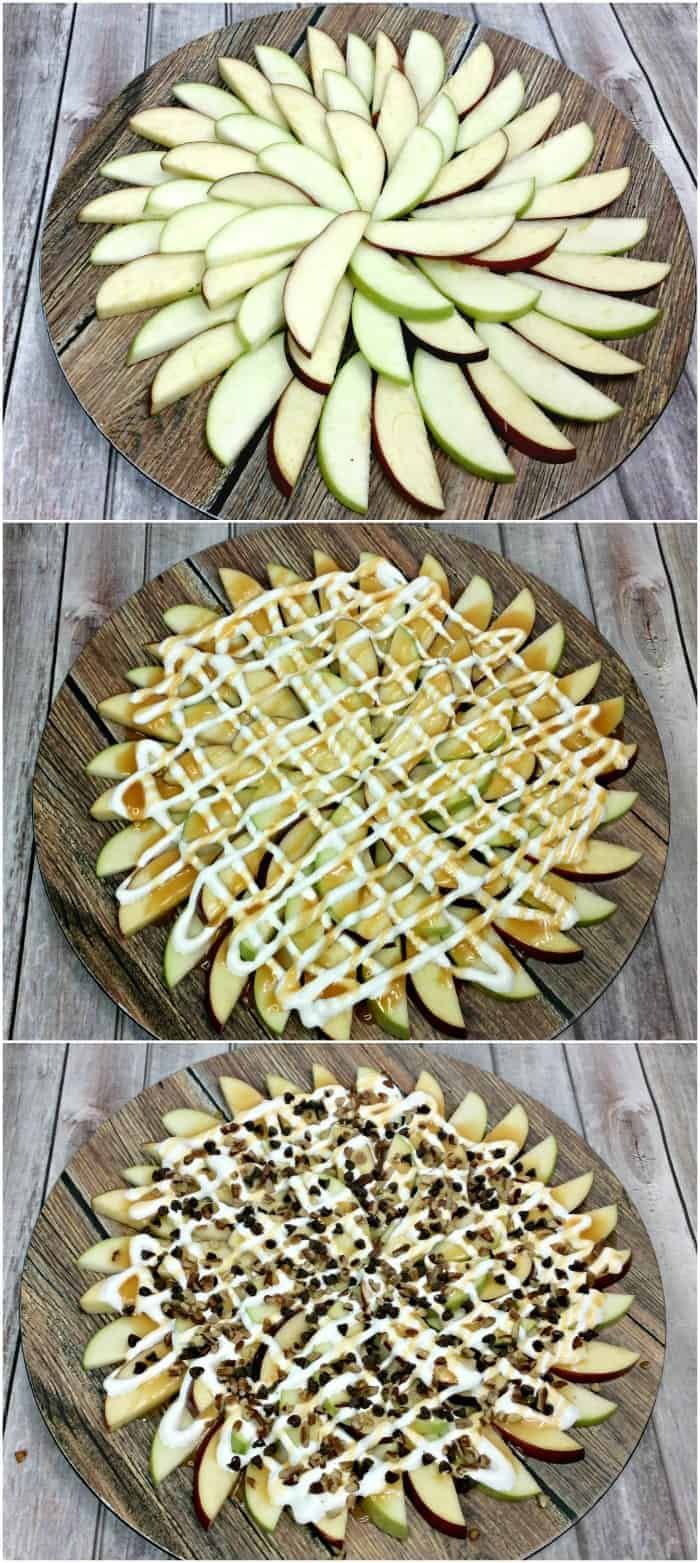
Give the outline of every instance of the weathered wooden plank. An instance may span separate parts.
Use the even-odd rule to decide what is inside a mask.
[[[693,1231],[697,1224],[697,1049],[694,1043],[682,1044],[667,1043],[658,1047],[648,1044],[640,1044],[639,1051],[641,1066],[662,1131],[670,1168]]]
[[[693,680],[697,680],[697,529],[694,523],[682,524],[669,523],[657,528],[657,540],[676,608],[683,649]]]

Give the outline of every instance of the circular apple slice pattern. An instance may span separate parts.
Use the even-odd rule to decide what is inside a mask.
[[[80,1300],[86,1314],[114,1316],[89,1339],[83,1359],[86,1370],[109,1370],[104,1383],[106,1425],[112,1430],[161,1410],[149,1457],[151,1480],[157,1485],[194,1456],[193,1495],[198,1518],[208,1528],[231,1496],[240,1499],[262,1531],[272,1532],[285,1508],[336,1548],[342,1546],[349,1514],[361,1512],[382,1531],[403,1540],[409,1533],[405,1494],[437,1530],[460,1538],[468,1535],[458,1489],[476,1486],[495,1499],[522,1500],[538,1495],[538,1482],[521,1459],[566,1462],[585,1457],[576,1429],[592,1427],[614,1414],[617,1405],[587,1385],[612,1380],[634,1367],[639,1354],[601,1340],[599,1332],[626,1314],[635,1298],[606,1289],[626,1273],[632,1254],[608,1244],[618,1219],[616,1206],[582,1210],[594,1180],[588,1172],[553,1186],[558,1146],[552,1134],[526,1152],[529,1119],[519,1104],[488,1129],[486,1103],[471,1091],[448,1117],[440,1084],[424,1070],[407,1096],[375,1068],[359,1067],[353,1089],[345,1089],[324,1066],[314,1065],[310,1091],[275,1073],[265,1077],[265,1096],[240,1079],[220,1079],[227,1117],[184,1107],[164,1114],[165,1138],[143,1147],[147,1159],[123,1170],[124,1186],[93,1197],[95,1213],[126,1226],[130,1235],[101,1239],[79,1258],[80,1269],[99,1275]]]
[[[368,510],[371,449],[400,493],[416,508],[438,514],[445,508],[430,438],[465,470],[493,482],[512,482],[517,475],[502,442],[540,462],[572,461],[577,450],[553,416],[571,425],[607,421],[623,409],[587,377],[634,376],[643,365],[602,340],[638,336],[654,325],[660,310],[627,296],[656,287],[669,272],[668,264],[629,256],[647,233],[646,219],[596,216],[626,191],[629,168],[582,173],[594,153],[594,136],[585,121],[550,135],[562,105],[558,92],[525,109],[526,83],[516,69],[497,81],[493,51],[481,42],[449,76],[441,46],[430,33],[414,29],[404,58],[381,30],[371,48],[358,34],[349,33],[344,54],[323,30],[307,28],[308,72],[276,47],[255,46],[256,64],[226,56],[217,62],[223,86],[181,81],[172,88],[177,104],[138,111],[129,126],[156,148],[112,158],[98,172],[119,186],[82,207],[79,222],[114,224],[90,252],[93,264],[117,266],[97,291],[98,318],[157,310],[132,339],[127,364],[162,357],[150,390],[153,415],[215,380],[206,415],[206,443],[223,468],[232,468],[263,423],[272,416],[268,449],[270,473],[285,495],[291,496],[313,444],[324,483],[342,505],[361,514]]]
[[[271,561],[267,587],[236,569],[219,571],[231,612],[184,602],[165,611],[166,638],[146,648],[151,661],[128,671],[130,689],[100,701],[99,716],[130,733],[91,759],[88,774],[111,783],[90,807],[93,818],[121,826],[98,853],[97,877],[116,878],[119,931],[126,939],[173,916],[164,954],[164,981],[172,991],[206,962],[208,1006],[218,1027],[229,1025],[239,999],[249,992],[265,1030],[279,1037],[293,1012],[306,1028],[340,1040],[350,1038],[356,1005],[367,1005],[377,1026],[399,1039],[410,1036],[408,991],[443,1032],[468,1030],[456,984],[475,985],[504,1000],[533,1000],[539,989],[521,960],[570,961],[584,957],[575,929],[611,918],[616,904],[585,884],[632,870],[640,853],[597,834],[635,805],[637,793],[608,788],[634,761],[637,746],[615,735],[625,715],[622,697],[594,701],[600,662],[557,676],[566,636],[561,621],[533,638],[536,604],[527,588],[497,613],[488,581],[477,575],[455,596],[440,562],[428,554],[412,580],[381,555],[362,554],[356,568],[344,570],[330,556],[316,550],[310,579]],[[294,381],[283,396],[304,396]]]

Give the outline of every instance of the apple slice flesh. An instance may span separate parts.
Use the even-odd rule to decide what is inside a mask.
[[[419,269],[463,312],[477,321],[496,322],[518,318],[535,306],[539,295],[536,289],[522,282],[522,274],[518,273],[516,278],[495,275],[479,267],[446,260],[432,260],[418,258]]]
[[[491,357],[484,361],[472,363],[469,368],[469,379],[481,405],[501,437],[533,459],[553,463],[574,460],[576,453],[575,447]]]
[[[256,285],[244,296],[236,323],[246,349],[251,349],[259,346],[276,332],[283,328],[285,323],[283,302],[286,283],[292,268],[286,268]]]
[[[325,91],[325,71],[345,72],[345,60],[335,40],[328,34],[313,26],[308,26],[306,36],[306,40],[314,92],[316,97],[323,105],[328,106]]]
[[[118,189],[96,198],[82,207],[77,216],[77,222],[85,224],[96,223],[117,224],[134,222],[141,218],[152,190],[149,186],[131,185],[124,189]]]
[[[406,1486],[412,1501],[424,1519],[441,1533],[461,1539],[467,1536],[467,1529],[453,1478],[449,1473],[440,1470],[438,1462],[434,1459],[430,1465],[418,1465],[405,1473]]]
[[[220,76],[235,95],[243,104],[251,117],[258,116],[266,119],[286,131],[286,121],[276,102],[272,87],[262,72],[243,60],[224,56],[219,58],[217,62]]]
[[[215,122],[212,118],[181,107],[169,107],[145,108],[129,119],[129,126],[133,133],[166,148],[202,141],[216,141]]]
[[[446,93],[441,92],[421,113],[421,123],[438,137],[442,148],[442,160],[445,164],[454,156],[459,126],[459,121],[454,103]]]
[[[496,1412],[495,1425],[503,1438],[529,1457],[555,1463],[569,1463],[583,1458],[585,1453],[583,1447],[562,1430],[543,1422],[539,1423],[528,1418],[499,1419]]]
[[[575,1382],[604,1382],[618,1377],[631,1369],[639,1360],[639,1353],[601,1341],[596,1340],[589,1343],[571,1359],[562,1358],[552,1365],[552,1370],[558,1377]]]
[[[199,292],[205,268],[204,256],[199,253],[169,255],[151,255],[129,262],[110,275],[98,290],[96,305],[97,318],[103,319],[125,314],[141,312]]]
[[[609,375],[628,375],[637,373],[643,366],[640,361],[634,360],[584,333],[545,316],[535,309],[513,323],[515,330],[528,341],[561,362],[590,374]]]
[[[395,69],[400,71],[402,66],[401,57],[393,41],[383,30],[379,30],[375,39],[374,52],[374,58],[375,62],[372,107],[372,115],[374,120],[378,117],[381,107],[387,83],[391,71]]]
[[[270,469],[274,480],[285,495],[290,496],[297,482],[315,435],[323,405],[323,396],[309,388],[297,379],[292,379],[279,401],[270,430],[268,456]]]
[[[560,111],[562,98],[558,92],[554,92],[519,115],[509,123],[507,129],[508,149],[505,162],[511,162],[534,146],[541,142]]]
[[[382,307],[406,319],[439,319],[447,316],[452,312],[448,299],[424,277],[420,276],[415,270],[403,265],[392,256],[363,241],[357,247],[349,266],[350,275],[358,288]]]
[[[547,220],[571,217],[595,211],[611,203],[623,193],[629,181],[630,173],[629,166],[569,179],[537,189],[532,204],[527,213],[528,217]]]
[[[367,226],[368,214],[357,211],[349,211],[336,217],[313,242],[303,250],[292,267],[285,289],[284,310],[288,328],[301,349],[309,355],[313,354],[338,287]]]
[[[528,269],[549,256],[559,243],[564,231],[562,224],[514,223],[500,240],[472,256],[472,264],[483,265],[496,272],[507,272],[524,267]]]
[[[461,1136],[474,1143],[481,1143],[487,1128],[488,1116],[486,1105],[478,1093],[470,1091],[463,1099],[449,1120],[451,1124]]]
[[[376,382],[373,404],[373,435],[375,452],[390,478],[409,502],[440,514],[444,507],[442,491],[420,409],[412,384],[399,384],[380,374]]]
[[[172,89],[173,94],[181,104],[215,120],[234,111],[237,101],[230,92],[223,88],[208,83],[195,81],[183,81],[175,84]]]
[[[371,369],[358,352],[345,364],[335,380],[324,405],[320,420],[317,449],[319,467],[328,489],[343,505],[364,514],[368,509],[371,426]]]
[[[476,475],[495,482],[514,481],[515,472],[457,364],[440,360],[419,348],[414,358],[413,371],[415,388],[424,418],[437,443],[457,462]]]
[[[506,216],[471,220],[457,219],[419,223],[411,221],[376,221],[374,217],[367,230],[367,241],[382,248],[402,253],[442,258],[470,255],[492,245],[497,246],[512,225],[512,217]]]
[[[572,220],[567,226],[565,234],[557,248],[557,254],[573,253],[577,254],[612,255],[623,253],[634,247],[646,237],[648,223],[646,219],[618,218],[586,218]]]
[[[505,326],[492,324],[479,324],[477,332],[497,364],[510,376],[523,391],[539,404],[562,417],[587,422],[606,421],[621,411],[620,406],[565,366],[553,360]]]
[[[278,143],[285,142],[294,145],[294,139],[290,132],[281,128],[276,123],[253,114],[235,112],[216,122],[216,132],[219,140],[257,156],[266,148]]]
[[[590,128],[583,120],[508,162],[495,173],[491,181],[492,185],[507,184],[515,179],[534,177],[538,188],[566,181],[578,173],[591,156],[594,145],[594,137]]]
[[[205,252],[210,239],[230,220],[231,209],[221,202],[213,201],[204,201],[197,205],[190,205],[172,215],[164,224],[160,239],[160,253],[170,253]],[[239,214],[244,211],[241,206]]]
[[[107,161],[100,166],[98,171],[101,176],[131,185],[152,187],[166,182],[176,176],[161,165],[162,152],[154,150],[127,154]]]
[[[214,181],[255,169],[255,155],[248,151],[219,143],[195,142],[185,144],[169,150],[162,160],[163,169],[167,171],[169,177],[185,177]]]
[[[226,1024],[243,990],[246,980],[245,976],[238,976],[230,971],[226,961],[230,940],[230,935],[219,944],[209,972],[208,994],[209,1006],[215,1021],[221,1026]],[[235,1113],[255,1103],[239,1101],[232,1091],[225,1090],[224,1094],[230,1111]],[[232,1081],[228,1083],[232,1088],[238,1082]],[[262,1099],[256,1094],[256,1101]]]
[[[424,197],[433,184],[442,165],[442,145],[437,136],[425,126],[416,126],[408,136],[390,169],[390,173],[373,211],[373,224],[398,217],[412,210]]]
[[[461,194],[496,177],[496,172],[503,163],[507,148],[506,133],[499,130],[475,146],[460,153],[449,162],[444,165],[424,199],[425,204],[441,202]],[[515,179],[526,176],[515,173]]]
[[[284,350],[284,338],[281,332],[255,351],[246,354],[229,368],[209,401],[206,428],[207,442],[212,453],[223,466],[230,466],[271,411],[289,382],[291,373]]]
[[[525,94],[525,86],[521,73],[517,70],[511,70],[481,101],[461,122],[457,140],[457,151],[466,150],[507,125],[518,113]]]
[[[310,389],[323,394],[329,391],[333,383],[345,341],[353,297],[353,286],[347,277],[342,277],[323,325],[313,355],[304,354],[294,340],[288,335],[286,347],[288,357],[295,376]]]
[[[376,123],[376,131],[385,149],[388,170],[392,170],[405,143],[418,124],[419,110],[417,101],[409,80],[402,70],[394,68],[388,74],[380,111]]]
[[[423,206],[413,213],[414,218],[424,221],[444,220],[448,218],[477,218],[509,215],[515,218],[524,213],[531,203],[535,189],[534,179],[524,179],[502,187],[477,189],[454,197],[432,206]]]
[[[326,117],[326,123],[338,161],[361,209],[371,213],[378,199],[383,185],[386,168],[386,157],[383,145],[373,127],[358,116],[342,111],[330,111]]]
[[[480,43],[447,81],[443,89],[451,98],[461,119],[482,99],[488,90],[495,71],[495,62],[493,54],[488,44]]]
[[[234,219],[214,237],[207,249],[207,266],[218,267],[224,263],[267,255],[299,245],[305,245],[317,237],[336,215],[332,210],[313,206],[290,205],[250,211]]]
[[[637,335],[649,329],[659,317],[659,310],[628,299],[618,299],[604,294],[558,282],[540,276],[536,279],[539,292],[537,307],[539,313],[598,338],[623,338]],[[514,280],[530,282],[534,280],[530,275],[517,273]]]
[[[202,290],[208,306],[213,311],[232,301],[237,300],[252,287],[290,266],[299,253],[299,245],[278,251],[273,254],[211,267],[205,272],[202,282]]]
[[[271,85],[292,85],[307,93],[311,93],[313,89],[306,73],[293,56],[276,47],[264,45],[255,45],[255,54],[258,66]]]
[[[412,336],[429,348],[437,357],[457,361],[474,361],[486,358],[488,351],[480,341],[473,329],[461,315],[454,311],[445,319],[434,321],[424,321],[412,320],[407,323]]]
[[[353,81],[362,93],[368,105],[372,103],[375,64],[373,50],[361,36],[352,32],[347,34],[346,45],[346,68],[349,79]]]
[[[369,106],[361,91],[347,74],[329,70],[324,73],[325,92],[329,110],[353,113],[370,123],[371,118]]]
[[[318,206],[340,213],[356,209],[357,202],[350,185],[342,173],[311,148],[298,145],[276,144],[261,152],[258,157],[258,166],[262,171],[295,185]]]
[[[334,166],[338,166],[337,155],[326,125],[326,110],[317,98],[293,86],[282,85],[273,87],[274,97],[297,140],[323,156]]]
[[[311,205],[310,198],[301,190],[285,180],[257,171],[241,171],[216,181],[210,188],[210,199],[250,208],[256,208],[278,205]]]
[[[188,341],[170,353],[158,369],[151,390],[151,413],[156,414],[220,375],[247,350],[235,321],[219,325]]]
[[[670,270],[670,264],[645,261],[620,256],[589,254],[558,254],[549,256],[534,267],[538,274],[575,286],[616,293],[638,292],[656,286],[665,279]]]
[[[353,329],[358,348],[376,372],[400,384],[407,385],[411,383],[411,375],[399,318],[383,309],[358,291],[354,295],[352,307],[352,319]]]
[[[446,69],[444,52],[438,39],[423,29],[414,28],[411,33],[404,60],[404,69],[413,89],[420,108],[431,102],[443,85]]]
[[[148,256],[158,254],[165,221],[136,221],[115,227],[98,239],[90,253],[90,260],[92,265],[120,265]]]

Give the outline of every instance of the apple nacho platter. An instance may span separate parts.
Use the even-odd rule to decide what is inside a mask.
[[[503,1081],[452,1058],[409,1046],[323,1048],[303,1045],[245,1049],[196,1065],[147,1090],[98,1129],[51,1192],[30,1246],[21,1294],[24,1350],[38,1403],[66,1456],[101,1498],[152,1542],[181,1557],[308,1557],[338,1550],[351,1557],[527,1557],[572,1525],[606,1490],[633,1451],[652,1409],[663,1360],[664,1314],[660,1276],[646,1232],[616,1178],[568,1126]]]
[[[82,404],[115,446],[166,488],[207,513],[240,517],[446,514],[531,516],[551,513],[615,468],[653,425],[674,387],[688,350],[694,308],[693,253],[682,213],[664,172],[624,117],[579,76],[524,43],[489,30],[471,38],[469,25],[432,11],[362,6],[278,14],[207,35],[153,66],[109,107],[61,175],[47,220],[42,267],[45,314],[58,359]]]
[[[37,842],[43,877],[60,921],[88,968],[141,1025],[162,1037],[323,1035],[340,1040],[369,1035],[550,1037],[583,1011],[621,967],[651,911],[664,863],[668,804],[663,759],[649,714],[624,665],[577,612],[541,583],[492,555],[424,529],[342,527],[250,533],[165,573],[119,610],[82,653],[56,701],[41,743],[34,786]]]

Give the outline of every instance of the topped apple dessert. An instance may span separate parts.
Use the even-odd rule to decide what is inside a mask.
[[[566,637],[561,621],[530,640],[537,608],[528,588],[496,614],[488,582],[476,575],[454,601],[443,567],[429,554],[412,580],[379,554],[363,554],[351,570],[316,551],[310,580],[279,564],[268,565],[269,588],[233,568],[219,571],[231,610],[184,603],[166,611],[167,637],[148,647],[152,662],[129,671],[132,689],[99,702],[101,718],[129,729],[130,737],[101,751],[87,766],[90,774],[113,782],[92,804],[92,816],[124,827],[104,844],[97,861],[97,876],[122,876],[116,890],[120,933],[129,938],[178,910],[165,946],[164,977],[171,989],[207,960],[210,1010],[224,1026],[251,978],[253,1000],[265,1029],[279,1036],[293,1012],[306,1027],[338,1039],[350,1037],[354,1007],[366,1003],[379,1026],[398,1038],[410,1035],[406,983],[440,1029],[466,1028],[455,980],[480,985],[503,999],[532,999],[539,990],[515,952],[535,960],[574,960],[584,953],[571,932],[611,916],[615,905],[583,883],[618,875],[635,865],[640,853],[600,837],[597,831],[629,810],[638,794],[607,786],[633,762],[637,746],[615,735],[624,715],[623,697],[593,701],[600,662],[556,676]]]
[[[553,417],[585,425],[619,415],[622,406],[587,378],[633,376],[643,366],[600,339],[633,337],[654,325],[660,310],[625,296],[656,287],[668,275],[668,264],[628,256],[648,233],[645,217],[592,216],[621,197],[630,178],[628,166],[580,174],[594,154],[594,135],[584,120],[548,137],[563,105],[557,91],[523,109],[527,86],[517,69],[497,80],[493,51],[482,41],[449,76],[442,47],[430,32],[414,28],[404,58],[380,29],[373,45],[350,32],[344,54],[329,33],[307,28],[308,75],[296,58],[268,45],[255,46],[256,63],[224,56],[217,62],[223,86],[189,80],[172,85],[177,105],[141,109],[130,120],[130,129],[157,149],[116,155],[101,165],[99,174],[121,185],[81,208],[79,222],[115,224],[90,251],[93,265],[118,266],[97,291],[97,316],[103,318],[158,309],[132,338],[129,365],[165,354],[152,383],[151,408],[154,414],[218,379],[206,415],[206,440],[217,462],[231,468],[273,411],[269,456],[272,475],[285,494],[292,494],[318,430],[317,458],[327,488],[342,504],[359,512],[369,509],[370,443],[397,488],[414,506],[438,513],[444,508],[441,482],[428,435],[462,467],[492,482],[511,482],[517,474],[497,436],[537,461],[573,461],[577,449]]]
[[[101,1274],[80,1301],[87,1314],[117,1314],[89,1340],[83,1359],[87,1369],[110,1368],[105,1384],[105,1422],[113,1431],[164,1406],[151,1448],[151,1477],[157,1485],[194,1455],[194,1498],[199,1519],[207,1527],[234,1493],[265,1532],[274,1529],[284,1508],[339,1547],[352,1510],[399,1539],[408,1535],[404,1492],[435,1527],[458,1538],[467,1534],[456,1482],[507,1499],[527,1499],[540,1489],[515,1450],[535,1460],[573,1461],[585,1454],[571,1430],[603,1422],[617,1407],[586,1385],[613,1379],[635,1365],[637,1352],[599,1341],[598,1331],[622,1317],[635,1299],[606,1289],[626,1272],[631,1255],[606,1244],[617,1222],[616,1206],[581,1211],[592,1184],[591,1172],[549,1187],[558,1153],[552,1134],[525,1153],[529,1119],[519,1104],[487,1132],[487,1108],[471,1091],[448,1119],[440,1084],[424,1070],[407,1096],[375,1069],[360,1067],[354,1089],[345,1089],[324,1067],[316,1066],[308,1093],[280,1074],[266,1077],[267,1099],[241,1079],[220,1080],[229,1117],[183,1108],[164,1114],[166,1138],[145,1147],[150,1160],[125,1169],[126,1186],[93,1198],[93,1210],[132,1229],[130,1236],[102,1238],[81,1256],[80,1267]]]

